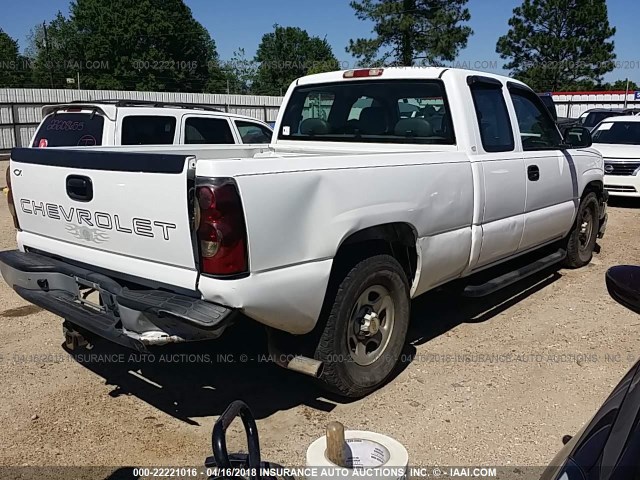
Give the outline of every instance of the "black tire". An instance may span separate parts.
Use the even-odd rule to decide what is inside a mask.
[[[325,387],[345,397],[359,398],[382,386],[396,367],[405,343],[410,314],[409,284],[405,273],[398,261],[388,255],[378,255],[363,260],[356,264],[340,282],[337,292],[328,312],[320,338],[315,351],[315,358],[324,362],[320,379]],[[371,353],[371,363],[366,365],[359,364],[352,356],[358,353],[352,351],[354,332],[359,317],[357,313],[369,307],[362,307],[355,313],[359,302],[365,294],[368,301],[374,290],[386,291],[382,303],[388,306],[389,298],[392,302],[392,307],[380,309],[379,333],[390,327],[385,339],[380,343],[381,355],[376,358],[377,350]],[[375,344],[374,335],[369,339],[365,338],[362,343],[370,341]],[[387,310],[392,312],[387,319]]]
[[[585,266],[591,262],[597,238],[599,223],[599,202],[595,193],[591,192],[583,198],[579,207],[575,223],[567,239],[566,244],[567,255],[563,266],[570,268],[579,268]]]

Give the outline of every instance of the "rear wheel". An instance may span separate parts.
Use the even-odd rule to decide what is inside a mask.
[[[595,193],[591,192],[585,196],[580,205],[574,226],[567,239],[567,256],[564,263],[568,268],[580,268],[590,263],[597,239],[599,220],[599,204],[598,199]]]
[[[315,352],[315,358],[324,362],[321,380],[329,389],[348,397],[360,397],[380,387],[394,370],[404,347],[409,321],[410,306],[408,282],[405,273],[397,260],[388,255],[378,255],[362,261],[355,265],[340,283]]]

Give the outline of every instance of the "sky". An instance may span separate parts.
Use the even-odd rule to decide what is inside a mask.
[[[357,19],[347,0],[243,0],[239,1],[221,0],[186,0],[196,19],[206,27],[215,41],[221,59],[229,59],[238,48],[243,47],[248,57],[252,57],[264,33],[272,31],[274,24],[302,27],[312,35],[326,38],[333,48],[334,53],[341,62],[352,64],[353,59],[345,50],[350,38],[369,37],[372,24]],[[506,33],[513,8],[520,4],[522,0],[470,0],[468,4],[471,14],[470,26],[475,32],[456,61],[457,65],[464,68],[505,73],[501,68],[504,62],[494,51],[498,37]],[[636,0],[608,0],[610,23],[618,29],[614,39],[619,68],[605,76],[605,82],[628,78],[640,84],[640,55],[637,29]],[[51,20],[58,10],[68,15],[69,0],[27,0],[23,3],[13,0],[0,0],[0,28],[19,41],[22,50],[26,46],[29,33],[35,24]]]

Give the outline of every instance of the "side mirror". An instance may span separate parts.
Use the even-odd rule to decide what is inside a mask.
[[[610,268],[606,273],[606,283],[608,291],[611,297],[619,303],[629,309],[640,314],[640,266],[616,266]]]
[[[592,146],[592,139],[591,132],[587,128],[579,126],[574,126],[564,129],[563,134],[563,140],[566,147],[571,148],[586,148]]]

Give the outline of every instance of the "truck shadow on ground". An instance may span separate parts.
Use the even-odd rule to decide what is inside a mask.
[[[563,277],[555,267],[541,272],[486,297],[476,298],[467,298],[460,295],[442,290],[430,292],[417,298],[412,305],[412,320],[408,335],[408,345],[417,346],[422,345],[462,324],[469,323],[481,323],[489,320],[515,305],[529,296],[541,290]]]
[[[608,202],[608,206],[617,208],[640,209],[640,198],[624,197],[610,197]]]
[[[149,354],[141,354],[104,341],[97,342],[92,350],[74,352],[76,359],[85,367],[104,378],[107,384],[115,387],[109,394],[114,397],[121,395],[133,395],[162,411],[187,423],[197,425],[195,418],[220,415],[233,400],[242,400],[250,406],[255,417],[259,419],[269,416],[277,411],[289,409],[301,404],[305,404],[316,409],[330,411],[336,404],[321,399],[322,392],[314,383],[314,379],[277,367],[267,360],[266,334],[263,328],[244,319],[225,332],[224,336],[216,341],[169,345],[150,350]]]
[[[114,386],[110,396],[133,395],[160,410],[187,423],[197,425],[196,418],[218,416],[234,400],[241,399],[250,406],[256,418],[265,418],[280,410],[285,410],[301,405],[324,411],[331,411],[335,406],[348,400],[328,395],[310,378],[285,370],[267,362],[266,336],[264,329],[246,319],[229,329],[222,338],[216,341],[167,346],[154,350],[146,356],[107,342],[97,342],[91,350],[80,350],[73,353],[79,363],[105,379],[106,383]],[[530,295],[559,279],[561,275],[555,271],[545,271],[533,276],[484,299],[469,299],[440,290],[426,294],[413,302],[412,321],[403,358],[390,383],[413,361],[417,347],[445,333],[461,324],[485,322]]]

